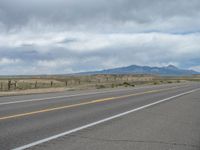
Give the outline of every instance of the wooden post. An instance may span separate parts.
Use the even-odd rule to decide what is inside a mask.
[[[53,85],[53,81],[51,81],[50,85],[51,83],[51,88]]]
[[[1,91],[3,91],[3,83],[1,81]]]
[[[115,76],[114,74],[114,80],[116,83],[117,78],[116,74]]]
[[[17,87],[17,81],[15,81],[14,86],[15,90]]]
[[[11,88],[11,80],[8,80],[8,90],[12,89]]]
[[[35,83],[35,88],[37,88],[37,80]]]

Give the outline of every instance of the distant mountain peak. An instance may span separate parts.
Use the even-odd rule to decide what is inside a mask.
[[[88,72],[78,73],[81,74],[91,74],[89,75],[96,74],[152,74],[156,75],[173,76],[186,76],[195,74],[199,74],[200,73],[192,70],[180,69],[177,67],[173,65],[169,65],[164,67],[155,67],[145,66],[131,65],[129,66],[116,68],[110,69],[99,71]]]
[[[170,64],[171,65],[169,65],[165,68],[172,69],[179,69],[175,66]]]

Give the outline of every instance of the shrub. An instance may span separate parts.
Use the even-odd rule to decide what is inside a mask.
[[[106,88],[105,85],[96,85],[96,88],[99,89]]]

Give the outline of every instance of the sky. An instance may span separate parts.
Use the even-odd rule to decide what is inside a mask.
[[[200,71],[200,0],[0,0],[0,75],[19,75],[42,74],[63,74],[112,68],[131,65],[154,66],[162,67],[171,64],[181,68]]]

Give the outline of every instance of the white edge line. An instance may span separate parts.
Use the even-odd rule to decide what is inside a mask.
[[[179,94],[163,99],[146,105],[130,110],[113,116],[107,118],[91,123],[87,124],[77,128],[61,133],[44,139],[37,141],[34,142],[26,145],[15,148],[12,150],[23,150],[40,144],[56,139],[60,137],[62,137],[78,131],[94,126],[111,120],[116,118],[121,117],[128,114],[141,110],[146,108],[163,102],[168,101],[175,98],[188,94],[195,92],[199,90],[200,90],[200,88],[199,88],[197,89],[196,89]]]
[[[94,95],[97,94],[109,93],[114,92],[124,91],[135,90],[145,88],[152,88],[149,86],[145,87],[140,87],[132,89],[124,89],[114,90],[108,91],[96,92],[84,93],[71,95],[59,96],[53,97],[41,98],[37,99],[21,100],[16,101],[4,102],[0,103],[0,106],[5,105],[20,103],[31,102],[35,101],[35,102],[39,101],[43,101],[48,100],[59,98],[68,98],[78,96]]]

